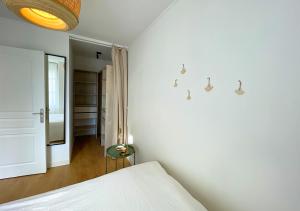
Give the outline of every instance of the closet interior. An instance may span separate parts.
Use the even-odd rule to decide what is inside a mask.
[[[108,107],[107,105],[110,94],[109,84],[110,84],[112,70],[111,47],[104,46],[94,43],[86,42],[78,40],[71,40],[70,43],[71,50],[70,61],[70,69],[73,70],[73,126],[74,144],[84,141],[87,139],[94,138],[104,146],[105,140],[105,132],[107,121],[107,112]]]
[[[98,98],[98,72],[93,72],[75,69],[74,74],[74,118],[74,136],[76,137],[78,136],[95,135],[97,139],[98,131],[98,119],[97,121],[98,115],[98,105],[99,107]]]

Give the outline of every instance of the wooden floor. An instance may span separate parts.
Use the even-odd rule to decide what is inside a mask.
[[[100,141],[92,137],[86,137],[75,140],[71,164],[67,166],[58,167],[49,169],[46,174],[27,176],[9,179],[0,180],[0,204],[3,203],[19,199],[50,191],[94,178],[98,177],[105,174],[105,167],[104,148],[100,146]],[[115,162],[110,162],[109,170],[111,171],[115,169]],[[122,167],[122,161],[120,160],[117,166]],[[129,162],[126,162],[126,166],[128,166]]]

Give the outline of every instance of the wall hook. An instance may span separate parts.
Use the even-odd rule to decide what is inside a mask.
[[[235,91],[237,95],[241,95],[245,94],[245,92],[242,88],[242,81],[241,80],[237,81],[239,82],[239,88],[236,90]]]
[[[181,74],[185,74],[187,71],[184,64],[183,63],[182,71],[181,69]]]
[[[178,80],[177,78],[174,82],[174,85],[173,85],[175,88],[178,87]]]
[[[209,92],[214,88],[211,84],[211,78],[210,77],[206,78],[208,79],[208,85],[205,87],[205,91]]]
[[[188,93],[187,100],[191,100],[192,99],[190,90],[187,90]]]

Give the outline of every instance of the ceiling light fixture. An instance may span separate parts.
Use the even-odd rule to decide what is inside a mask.
[[[42,27],[54,30],[64,31],[68,31],[74,29],[78,25],[81,5],[81,0],[2,0],[5,5],[13,12],[27,21],[39,26]]]

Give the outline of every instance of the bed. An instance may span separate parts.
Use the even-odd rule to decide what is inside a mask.
[[[49,117],[49,143],[53,142],[54,141],[60,141],[65,139],[64,136],[64,114],[50,114]]]
[[[125,211],[201,211],[207,211],[202,204],[192,197],[177,181],[167,174],[158,162],[149,162],[143,164],[123,169],[113,173],[81,183],[39,195],[0,205],[0,211],[17,210],[27,211],[34,210],[61,211],[61,210],[70,211]]]

